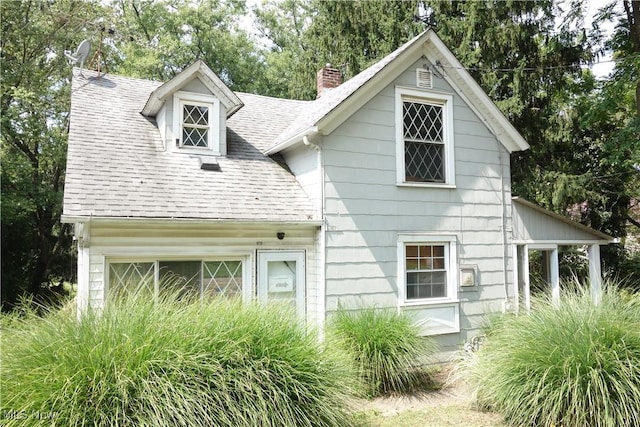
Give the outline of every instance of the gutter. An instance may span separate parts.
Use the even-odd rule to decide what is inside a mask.
[[[311,126],[280,143],[264,151],[264,154],[268,156],[279,152],[294,145],[305,138],[308,140],[313,139],[319,134],[319,130],[317,126]]]
[[[105,225],[114,225],[132,223],[142,223],[162,225],[182,225],[186,226],[195,225],[229,225],[252,226],[263,226],[267,225],[280,226],[285,225],[289,226],[308,227],[319,227],[323,225],[323,221],[319,220],[261,220],[249,219],[245,220],[239,219],[229,219],[177,218],[141,217],[111,217],[89,216],[83,216],[61,215],[61,223],[87,223]]]

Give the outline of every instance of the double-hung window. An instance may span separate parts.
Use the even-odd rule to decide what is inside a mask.
[[[216,98],[202,94],[179,91],[175,93],[173,102],[174,114],[173,124],[176,147],[180,150],[204,154],[209,153],[218,155],[220,151],[219,142],[220,101]]]
[[[406,185],[445,186],[450,187],[455,185],[453,123],[453,99],[451,95],[403,88],[396,88],[396,97],[397,179],[397,184]]]
[[[401,304],[426,303],[436,303],[457,301],[456,258],[456,236],[440,236],[416,234],[399,235],[398,259],[399,265],[399,282],[401,286]]]
[[[186,101],[181,103],[182,129],[182,133],[181,142],[183,147],[209,148],[209,134],[211,131],[211,121],[210,114],[211,106],[203,103],[195,103]]]

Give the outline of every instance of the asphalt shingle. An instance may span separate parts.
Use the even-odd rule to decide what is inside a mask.
[[[227,156],[217,158],[221,172],[200,170],[200,161],[196,156],[165,152],[155,121],[140,114],[151,92],[159,86],[158,82],[108,75],[97,78],[95,73],[84,71],[85,77],[73,77],[67,167],[64,200],[64,216],[126,217],[272,221],[302,221],[313,219],[314,207],[294,176],[272,159],[261,154],[295,118],[304,102],[237,93],[245,105],[227,121]]]

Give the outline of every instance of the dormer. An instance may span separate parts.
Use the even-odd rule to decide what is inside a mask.
[[[155,117],[165,149],[169,152],[203,155],[222,156],[226,155],[226,120],[243,106],[242,102],[203,61],[199,60],[184,70],[152,92],[141,113],[148,117]]]

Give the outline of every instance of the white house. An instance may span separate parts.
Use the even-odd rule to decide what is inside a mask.
[[[339,308],[392,307],[412,312],[426,335],[436,335],[444,350],[455,348],[477,331],[483,313],[529,307],[528,254],[530,249],[546,250],[550,283],[555,295],[558,289],[557,249],[559,245],[589,245],[593,290],[597,293],[600,274],[599,245],[610,243],[610,237],[511,196],[510,154],[529,146],[432,31],[426,31],[351,79],[339,85],[334,68],[325,68],[318,73],[319,98],[314,101],[296,101],[233,92],[200,60],[166,83],[109,75],[73,78],[63,222],[73,223],[78,244],[78,312],[109,304],[109,291],[144,281],[158,293],[166,273],[182,275],[184,284],[201,294],[223,294],[257,301],[288,300],[306,321],[321,327],[328,315]]]

